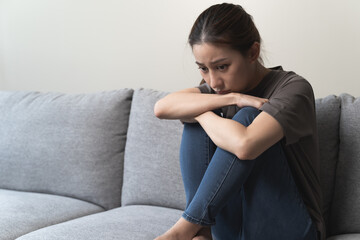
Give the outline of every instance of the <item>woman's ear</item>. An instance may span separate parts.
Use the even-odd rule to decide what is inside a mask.
[[[250,63],[254,63],[253,62],[257,61],[258,58],[260,53],[260,45],[259,43],[255,41],[252,45],[250,49],[248,51],[248,57],[250,61]]]

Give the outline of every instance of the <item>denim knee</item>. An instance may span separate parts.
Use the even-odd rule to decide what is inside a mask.
[[[251,124],[252,122],[261,111],[258,109],[254,107],[249,106],[245,106],[238,111],[237,112],[232,118],[234,120],[238,122],[247,127],[247,126]]]

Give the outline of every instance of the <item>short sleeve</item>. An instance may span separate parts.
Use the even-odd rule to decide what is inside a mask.
[[[301,138],[313,134],[314,128],[314,124],[316,124],[315,115],[315,103],[313,90],[309,82],[302,78],[290,79],[285,83],[270,97],[268,102],[265,103],[258,109],[266,112],[274,117],[279,122],[283,129],[286,143],[286,145],[292,144],[296,142]]]
[[[211,93],[215,93],[213,89],[205,82],[206,83],[203,83],[197,86],[194,86],[200,89],[201,93],[209,93],[207,94]]]

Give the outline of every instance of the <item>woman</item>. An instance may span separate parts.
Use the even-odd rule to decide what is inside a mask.
[[[308,81],[291,71],[286,71],[280,66],[269,68],[264,67],[259,56],[261,39],[252,17],[239,5],[224,3],[214,5],[202,12],[193,25],[189,37],[189,43],[203,79],[198,87],[189,88],[169,94],[157,102],[154,107],[154,112],[157,117],[163,119],[180,119],[184,126],[180,149],[180,164],[186,196],[186,209],[176,224],[154,240],[192,239],[241,240],[313,240],[318,239],[325,240],[325,226],[321,211],[322,195],[319,182],[319,154],[313,89]]]

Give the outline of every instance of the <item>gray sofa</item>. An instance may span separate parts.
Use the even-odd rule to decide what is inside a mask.
[[[117,90],[78,94],[67,94],[55,92],[15,91],[0,91],[0,240],[11,239],[25,240],[42,239],[95,239],[150,240],[163,233],[179,219],[185,206],[185,196],[179,163],[179,148],[183,126],[179,120],[162,120],[154,117],[153,108],[156,101],[169,93],[151,89],[140,88],[136,89],[125,88]],[[327,239],[335,240],[350,239],[360,239],[360,100],[345,93],[338,96],[332,95],[322,98],[316,99],[317,119],[321,154],[321,181],[323,192],[323,211],[327,226]]]

